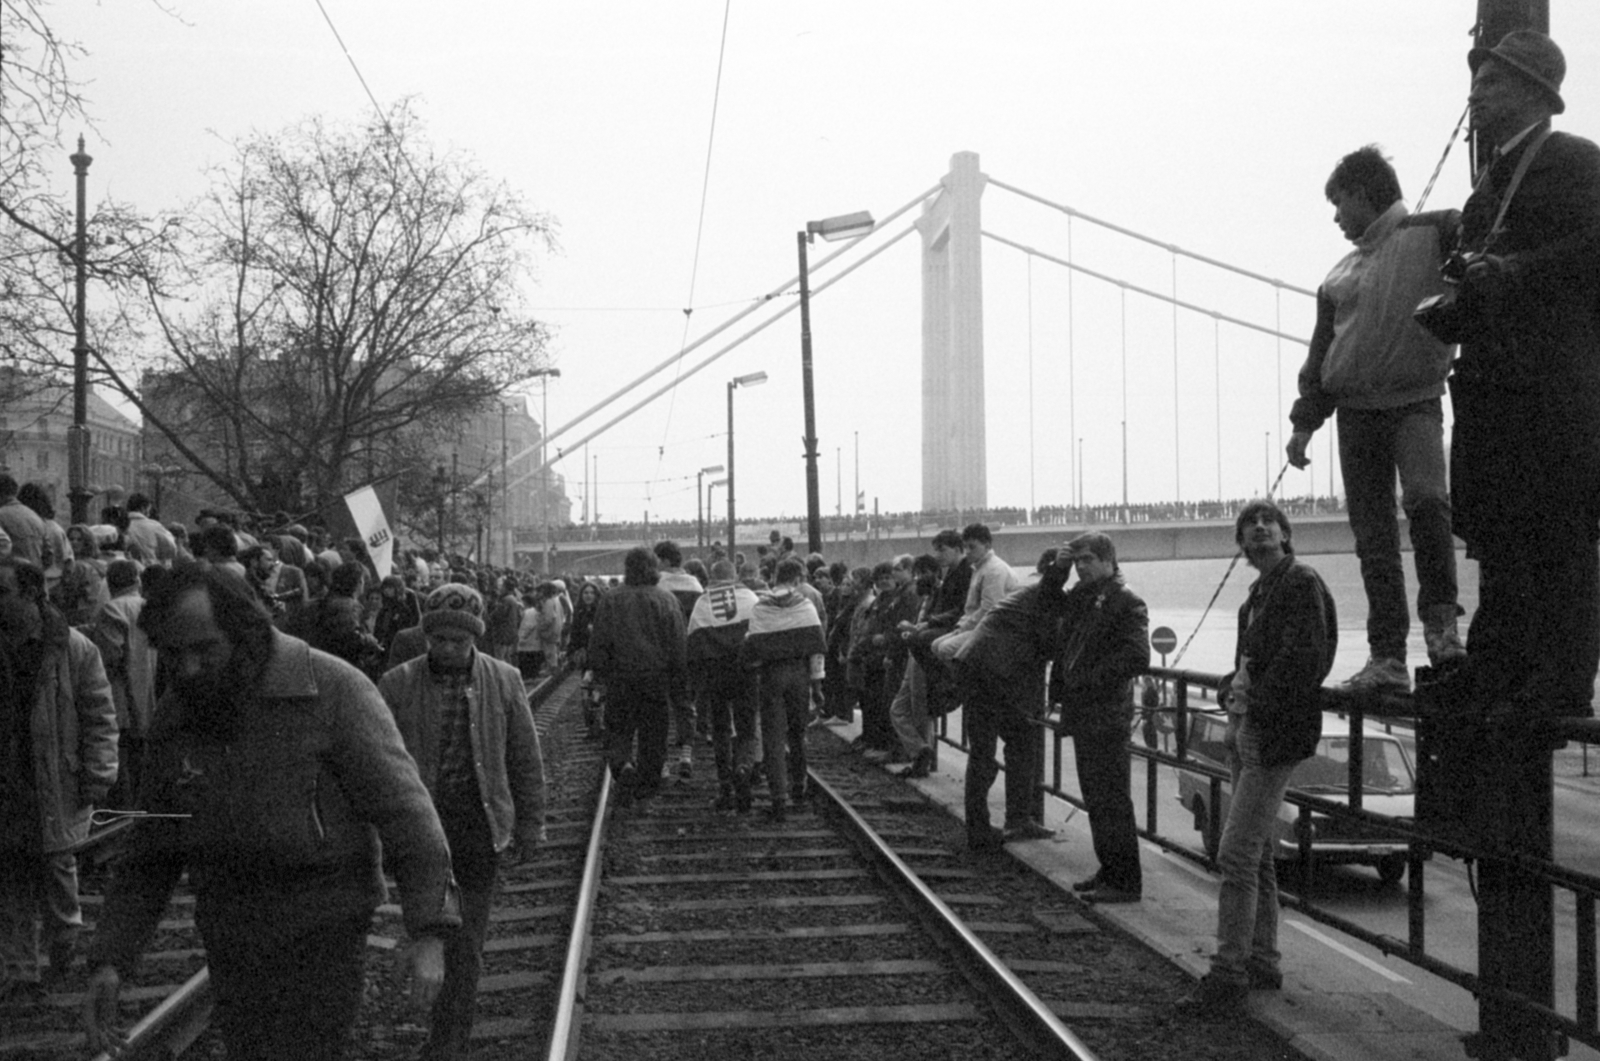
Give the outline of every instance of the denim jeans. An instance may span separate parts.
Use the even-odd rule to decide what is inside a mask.
[[[1212,963],[1212,974],[1225,981],[1242,984],[1248,981],[1247,962],[1276,971],[1280,956],[1277,944],[1279,913],[1276,873],[1275,823],[1295,762],[1271,767],[1260,764],[1259,734],[1247,714],[1241,724],[1231,715],[1226,740],[1232,777],[1231,800],[1219,847],[1218,860],[1222,876],[1217,929],[1218,948]]]
[[[491,906],[498,870],[498,860],[485,814],[478,805],[461,808],[440,807],[440,817],[451,852],[452,871],[459,888],[462,926],[445,938],[445,972],[443,984],[431,1010],[429,1038],[421,1056],[429,1061],[445,1061],[467,1051],[475,1018],[477,990],[483,967],[483,950],[488,930]]]
[[[921,665],[913,658],[907,661],[903,678],[890,706],[890,719],[904,755],[913,760],[930,746],[930,734],[928,725],[925,676]]]
[[[807,657],[766,663],[762,668],[760,679],[760,724],[772,804],[781,807],[788,799],[787,788],[801,785],[807,777],[804,738],[809,721],[810,691],[810,667]]]
[[[711,730],[718,781],[724,786],[732,784],[733,771],[739,767],[750,767],[760,759],[761,743],[757,722],[758,710],[754,677],[737,660],[709,662],[703,665],[698,699],[701,707],[707,714]]]
[[[1337,413],[1340,452],[1350,525],[1354,535],[1368,604],[1367,632],[1371,656],[1405,660],[1409,619],[1394,498],[1396,472],[1399,477],[1418,578],[1417,610],[1420,615],[1432,605],[1456,605],[1457,591],[1454,542],[1442,437],[1442,411],[1439,397],[1396,408],[1375,410],[1340,408]]]

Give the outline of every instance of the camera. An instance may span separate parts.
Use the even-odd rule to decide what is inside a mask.
[[[1487,324],[1475,299],[1465,297],[1461,286],[1469,269],[1485,256],[1480,253],[1467,253],[1456,250],[1440,265],[1440,276],[1451,288],[1440,294],[1431,296],[1421,301],[1413,312],[1414,319],[1439,341],[1452,345],[1473,341],[1484,336]]]

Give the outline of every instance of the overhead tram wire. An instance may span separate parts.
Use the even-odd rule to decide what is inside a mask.
[[[703,176],[702,189],[688,295],[683,313],[684,317],[680,346],[686,343],[694,306],[694,298],[703,239],[704,224],[720,94],[720,86],[724,63],[728,23],[731,12],[731,0],[725,0],[725,7],[714,88],[713,102]],[[664,456],[666,433],[670,430],[677,388],[673,387],[663,430],[663,441],[658,450],[658,473]],[[681,360],[678,367],[681,379]]]
[[[374,94],[321,0],[314,1],[367,97],[374,107],[375,114],[397,149],[412,177],[420,186],[423,182],[411,159],[389,121],[388,116]]]
[[[769,326],[798,308],[798,301],[788,303],[785,307],[694,366],[682,375],[683,380],[691,377]],[[830,287],[893,246],[916,230],[913,223],[836,275],[811,290],[810,295],[814,298]],[[591,440],[662,395],[679,381],[675,380],[645,397],[626,410],[565,448],[573,449]],[[539,474],[561,457],[564,450],[558,450],[556,458],[528,472],[508,485],[513,486]]]
[[[551,441],[574,428],[664,370],[672,366],[693,351],[746,317],[754,313],[773,300],[787,293],[798,282],[798,275],[762,296],[760,300],[734,315],[663,361],[578,415],[551,433],[546,441]],[[819,270],[866,239],[888,226],[892,222],[942,191],[942,184],[935,184],[880,221],[872,232],[866,233],[844,243],[837,249],[814,264],[812,270]],[[514,462],[522,459],[539,448],[535,443],[509,459]],[[760,330],[777,319],[776,315],[755,330]],[[794,303],[779,314],[786,313],[798,306]],[[869,260],[879,252],[875,250],[862,261]],[[909,233],[902,233],[894,239],[900,238]],[[614,420],[606,425],[611,426],[618,421]],[[473,481],[469,486],[479,484]],[[854,264],[846,273],[854,269]],[[640,407],[636,405],[630,412]],[[593,433],[586,438],[594,438]],[[831,279],[824,286],[831,284]]]

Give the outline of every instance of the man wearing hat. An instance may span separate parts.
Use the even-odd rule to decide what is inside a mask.
[[[1145,603],[1125,586],[1111,538],[1091,531],[1074,538],[1057,558],[1057,566],[1075,568],[1079,581],[1066,593],[1062,622],[1062,645],[1052,669],[1049,701],[1059,708],[1059,730],[1072,736],[1080,790],[1087,808],[1098,871],[1073,887],[1084,899],[1098,903],[1136,902],[1141,897],[1142,879],[1134,809],[1130,793],[1131,769],[1126,743],[1134,712],[1133,681],[1149,664],[1148,614]]]
[[[503,852],[515,863],[529,857],[544,836],[545,790],[541,748],[518,669],[474,648],[485,631],[483,597],[472,587],[450,582],[427,596],[421,621],[428,652],[385,673],[378,685],[438,812],[450,848],[452,869],[461,893],[462,930],[446,939],[444,981],[433,1007],[425,1058],[451,1058],[466,1050],[474,1019],[474,1004],[498,863]]]
[[[1451,456],[1453,528],[1480,566],[1479,606],[1469,628],[1468,659],[1462,681],[1451,687],[1451,698],[1506,722],[1541,717],[1588,717],[1600,651],[1600,270],[1600,150],[1592,141],[1551,129],[1551,117],[1565,110],[1560,90],[1566,64],[1559,48],[1545,34],[1519,29],[1491,48],[1473,48],[1468,59],[1473,74],[1469,102],[1473,130],[1493,152],[1463,210],[1459,251],[1460,303],[1470,320],[1450,382],[1455,418]]]

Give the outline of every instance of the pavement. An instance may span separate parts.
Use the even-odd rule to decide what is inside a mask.
[[[1462,1061],[1464,1036],[1477,1029],[1477,1004],[1469,993],[1288,909],[1281,914],[1280,937],[1284,983],[1281,992],[1251,992],[1250,1015],[1275,1031],[1304,1056],[1318,1061]],[[1207,971],[1214,943],[1219,877],[1202,865],[1142,840],[1143,902],[1097,907],[1096,913],[1198,978]],[[1070,894],[1070,884],[1096,871],[1086,813],[1067,803],[1047,796],[1045,824],[1058,831],[1053,839],[1008,844],[1006,851]],[[939,745],[937,770],[927,779],[908,782],[961,818],[965,754],[949,745]],[[1587,778],[1578,760],[1558,764],[1558,782],[1600,791],[1600,758],[1598,754]],[[1002,784],[996,784],[990,794],[992,821],[1004,820]],[[860,734],[859,722],[827,727],[848,741]],[[1576,1043],[1571,1056],[1595,1056]]]

